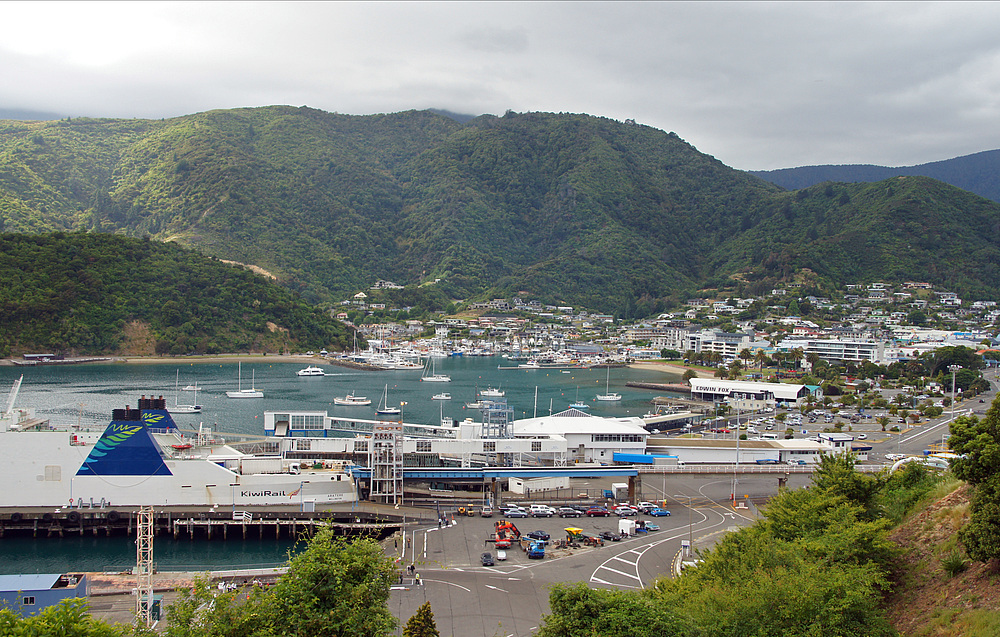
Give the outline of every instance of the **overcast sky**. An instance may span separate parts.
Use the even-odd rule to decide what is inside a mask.
[[[435,107],[470,114],[534,111],[579,112],[638,122],[676,133],[703,152],[739,169],[766,169],[816,164],[866,163],[895,166],[924,163],[1000,147],[1000,3],[592,2],[419,2],[29,3],[1,2],[0,11],[0,110],[23,109],[76,116],[161,118],[227,107],[292,104],[355,115]]]

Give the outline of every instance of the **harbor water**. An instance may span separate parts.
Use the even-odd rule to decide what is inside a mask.
[[[168,405],[190,403],[194,396],[190,391],[175,392],[175,387],[198,386],[197,401],[203,408],[200,414],[178,414],[173,417],[181,429],[196,429],[201,425],[220,431],[262,436],[264,411],[307,410],[360,418],[375,418],[375,409],[385,393],[389,405],[400,406],[405,423],[438,424],[442,415],[456,420],[479,419],[479,412],[463,407],[475,398],[477,391],[489,387],[502,390],[517,419],[559,412],[578,400],[590,404],[589,412],[599,416],[640,416],[652,409],[651,400],[658,392],[625,387],[627,381],[657,383],[678,382],[678,375],[627,367],[607,369],[516,369],[517,363],[498,357],[449,357],[435,360],[437,373],[451,376],[452,382],[420,382],[421,371],[361,371],[324,364],[325,376],[299,377],[295,372],[312,363],[271,362],[265,356],[242,360],[242,388],[255,387],[265,393],[262,399],[230,399],[224,393],[239,386],[237,360],[223,362],[193,362],[180,359],[175,363],[109,363],[26,367],[0,366],[0,394],[6,403],[6,393],[21,373],[25,377],[15,406],[33,408],[38,416],[59,423],[105,426],[113,409],[136,405],[139,396],[164,396]],[[118,570],[135,563],[134,538],[117,537],[13,538],[0,538],[0,574],[46,572]],[[271,566],[282,563],[294,544],[288,540],[177,540],[157,538],[154,558],[160,570],[200,570]],[[366,407],[333,405],[334,398],[352,393],[369,397],[373,404]],[[622,401],[600,402],[593,399],[608,388],[622,395]],[[432,395],[448,391],[452,400],[431,400]]]

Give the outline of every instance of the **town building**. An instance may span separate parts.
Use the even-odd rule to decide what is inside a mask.
[[[16,574],[12,575],[0,575],[0,608],[6,608],[23,617],[35,615],[50,606],[54,606],[65,599],[77,597],[86,599],[89,595],[89,584],[86,574]]]
[[[725,402],[742,411],[755,411],[768,407],[796,407],[803,403],[811,391],[807,386],[799,384],[772,383],[715,379],[694,378],[690,379],[692,398],[708,402]]]

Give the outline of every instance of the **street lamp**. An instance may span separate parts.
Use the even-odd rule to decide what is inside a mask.
[[[955,415],[955,383],[956,375],[958,370],[962,369],[962,366],[955,364],[947,366],[952,375],[952,390],[951,413],[951,420],[954,421]]]
[[[687,552],[689,558],[693,551],[693,525],[692,496],[689,494],[685,495],[679,494],[672,497],[679,502],[679,498],[686,497],[688,501],[687,507],[689,512],[689,534]]]

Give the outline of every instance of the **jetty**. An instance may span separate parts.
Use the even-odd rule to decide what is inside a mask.
[[[320,526],[331,526],[337,535],[386,537],[401,529],[404,519],[408,522],[436,523],[435,511],[409,506],[399,508],[365,502],[356,502],[351,504],[334,505],[319,511],[302,510],[299,505],[250,507],[193,507],[171,506],[154,509],[153,522],[154,535],[169,535],[175,538],[239,539],[250,538],[295,538],[304,533],[310,535]],[[45,537],[135,535],[137,507],[107,507],[103,508],[64,508],[55,510],[41,507],[0,510],[0,538],[10,535],[18,536]]]

